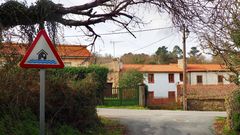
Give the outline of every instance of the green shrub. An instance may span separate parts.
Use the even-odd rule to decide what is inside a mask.
[[[39,129],[38,124],[39,124],[35,115],[28,109],[23,110],[11,107],[3,107],[5,108],[1,108],[0,125],[0,135],[38,135],[39,133]]]
[[[233,129],[238,132],[240,132],[240,89],[236,89],[238,90],[233,91],[230,96],[229,95],[226,99],[226,108],[228,115],[227,119],[228,123],[228,126],[232,129]]]
[[[59,79],[58,81],[54,80],[55,81],[50,81],[47,86],[48,91],[46,91],[46,116],[48,120],[52,123],[60,122],[61,123],[65,123],[81,130],[82,131],[85,129],[89,128],[96,127],[99,123],[96,111],[97,100],[96,95],[97,82],[96,79],[95,74],[89,74],[85,79],[81,80],[74,81],[67,85],[67,83],[64,84],[64,79]],[[71,87],[68,86],[70,85]]]
[[[119,83],[119,87],[126,88],[133,88],[138,86],[140,82],[141,83],[142,83],[144,78],[143,79],[143,74],[140,72],[136,70],[130,70],[125,72],[120,76]]]
[[[100,76],[95,72],[90,73],[86,74],[84,78],[78,79],[70,78],[68,73],[55,74],[60,71],[52,72],[55,70],[47,72],[46,85],[46,120],[49,126],[50,127],[54,127],[58,124],[66,124],[73,127],[78,129],[82,132],[86,131],[84,130],[95,128],[99,123],[96,110],[97,100],[96,96],[100,85],[102,85],[102,81],[99,81]],[[33,113],[37,116],[39,116],[39,75],[38,70],[24,69],[20,69],[16,69],[8,70],[0,70],[0,107],[8,106],[12,106],[16,107],[20,109],[30,108]],[[1,123],[0,127],[2,127]]]
[[[78,130],[71,127],[71,126],[66,125],[62,125],[56,129],[55,130],[54,134],[57,135],[80,135],[81,134]]]
[[[234,111],[232,118],[233,125],[233,129],[236,131],[240,131],[240,114],[235,112]]]
[[[102,104],[103,102],[104,97],[103,94],[104,93],[103,91],[106,87],[107,78],[108,70],[107,68],[98,66],[96,65],[91,65],[93,66],[85,67],[67,67],[63,69],[55,69],[49,70],[47,71],[51,74],[51,78],[63,78],[69,80],[81,80],[85,78],[89,75],[87,74],[95,73],[96,81],[100,83],[97,83],[96,94],[98,104]]]

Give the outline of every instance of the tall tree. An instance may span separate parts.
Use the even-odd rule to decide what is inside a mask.
[[[198,47],[191,47],[191,49],[189,53],[187,54],[191,57],[200,57],[198,56],[202,55],[198,49],[196,48]]]
[[[169,63],[169,59],[170,57],[169,53],[167,49],[169,48],[165,46],[161,46],[163,47],[159,47],[155,53],[156,59],[158,64],[168,64]]]
[[[206,56],[203,56],[201,52],[196,48],[198,47],[191,47],[191,49],[188,54],[189,55],[189,59],[188,57],[187,61],[190,65],[191,64],[192,64],[207,63],[205,57]]]
[[[183,52],[181,48],[177,45],[175,45],[172,51],[172,55],[178,58],[179,59],[181,59],[183,56]]]

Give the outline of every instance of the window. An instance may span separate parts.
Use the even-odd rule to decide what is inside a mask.
[[[67,67],[71,66],[71,62],[64,62],[64,65]]]
[[[154,83],[154,74],[148,74],[148,83]]]
[[[218,75],[218,83],[223,83],[223,75]]]
[[[179,77],[181,78],[179,78],[182,83],[183,81],[183,72],[182,74],[181,72]]]
[[[197,75],[197,84],[202,84],[203,83],[202,76],[203,75]]]
[[[174,83],[174,74],[168,74],[169,83]]]

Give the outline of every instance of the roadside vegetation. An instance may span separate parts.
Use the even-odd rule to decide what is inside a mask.
[[[100,130],[104,129],[104,122],[101,121],[97,115],[96,106],[101,103],[103,95],[101,95],[102,91],[105,86],[108,70],[105,68],[94,66],[89,68],[68,68],[57,70],[47,70],[46,87],[46,115],[47,133],[50,135],[75,135],[90,134],[95,131],[94,135]],[[20,69],[16,67],[5,69],[0,69],[0,135],[7,135],[11,134],[18,135],[26,135],[28,134],[35,135],[39,134],[39,117],[39,77],[38,70],[32,69]]]
[[[129,109],[142,110],[147,110],[147,108],[139,106],[135,105],[137,106],[113,106],[103,105],[99,105],[101,106],[97,106],[97,108],[104,108],[117,109]]]
[[[237,132],[233,130],[228,127],[226,117],[217,117],[215,121],[213,126],[215,134],[216,135],[238,135],[238,134]]]

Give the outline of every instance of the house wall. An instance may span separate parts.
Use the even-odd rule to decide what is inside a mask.
[[[148,87],[148,91],[150,92],[154,92],[154,98],[167,98],[168,96],[168,92],[171,91],[175,91],[175,95],[177,92],[177,85],[180,81],[180,73],[174,73],[174,83],[169,83],[168,76],[169,73],[153,73],[154,75],[154,83],[148,83],[148,73],[144,73],[144,82]]]
[[[88,66],[90,64],[89,61],[84,62],[86,58],[62,58],[63,63],[64,61],[65,66],[75,67],[84,66]]]
[[[223,83],[224,84],[230,84],[230,82],[226,79],[229,79],[229,74],[231,73],[227,72],[189,72],[188,75],[188,80],[191,85],[196,85],[197,83],[197,77],[198,75],[202,75],[203,85],[216,84],[218,84],[218,75],[222,75],[224,76]]]
[[[110,83],[112,83],[112,86],[113,88],[118,87],[119,80],[120,68],[120,63],[118,60],[114,60],[109,63],[102,64],[100,64],[108,68],[109,69],[108,78],[107,82]]]

